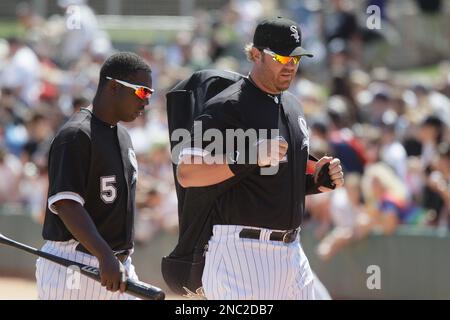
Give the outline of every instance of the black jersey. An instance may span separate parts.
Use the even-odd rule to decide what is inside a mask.
[[[88,212],[100,234],[115,252],[133,248],[134,203],[137,174],[137,162],[129,134],[122,125],[112,126],[95,117],[89,109],[83,109],[78,113],[74,114],[60,130],[53,141],[50,150],[48,164],[49,180],[48,203],[44,222],[43,235],[44,239],[55,241],[66,241],[74,238],[55,211],[53,205],[57,200],[68,199],[79,202]],[[87,252],[80,244],[77,249]]]
[[[297,228],[301,224],[304,207],[305,195],[315,192],[307,185],[312,186],[312,175],[305,175],[308,156],[309,142],[308,129],[298,100],[288,91],[276,96],[269,95],[254,85],[249,79],[245,78],[232,85],[207,102],[204,113],[197,118],[192,133],[193,139],[191,149],[198,153],[198,149],[194,147],[199,145],[198,136],[195,131],[201,122],[201,129],[203,133],[209,129],[217,129],[223,133],[224,140],[227,140],[226,129],[256,129],[259,134],[261,128],[267,130],[267,138],[276,138],[270,135],[271,129],[278,129],[279,133],[289,144],[287,159],[281,162],[277,173],[272,175],[263,175],[257,166],[248,166],[249,172],[245,172],[246,177],[223,194],[219,196],[215,203],[213,217],[213,224],[242,225],[284,230]],[[202,139],[201,144],[203,151],[208,151],[209,140]],[[288,121],[288,117],[295,118]],[[228,152],[225,148],[222,152]]]

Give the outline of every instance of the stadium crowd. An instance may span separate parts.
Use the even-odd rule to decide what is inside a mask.
[[[171,42],[141,45],[131,48],[151,63],[155,91],[145,115],[127,126],[133,141],[139,165],[139,174],[137,198],[136,241],[145,244],[161,229],[176,232],[178,219],[165,110],[165,92],[194,71],[207,68],[227,69],[245,74],[250,68],[242,47],[250,40],[256,21],[277,11],[299,21],[303,27],[304,46],[317,55],[313,62],[301,61],[298,76],[290,89],[302,104],[310,129],[310,152],[317,156],[332,155],[340,158],[346,173],[346,186],[332,193],[307,197],[307,214],[317,223],[316,236],[322,240],[316,250],[321,258],[328,259],[347,243],[364,237],[371,232],[393,233],[400,224],[429,228],[448,228],[450,224],[450,65],[442,59],[437,65],[433,78],[423,78],[381,67],[390,42],[399,37],[385,7],[386,1],[366,1],[381,6],[381,16],[387,27],[376,33],[360,25],[360,18],[367,13],[353,10],[342,0],[326,1],[322,7],[319,1],[249,1],[232,1],[217,13],[196,10],[193,30],[178,33]],[[51,140],[59,128],[72,113],[89,104],[95,92],[100,65],[115,49],[108,34],[100,28],[92,9],[82,0],[60,0],[61,13],[74,3],[83,8],[79,28],[69,28],[64,16],[41,17],[26,3],[17,5],[17,19],[24,30],[24,36],[0,39],[0,212],[12,214],[25,211],[37,221],[42,223],[47,191],[47,154]],[[439,15],[416,0],[421,15]],[[437,44],[429,50],[439,55],[441,49]]]

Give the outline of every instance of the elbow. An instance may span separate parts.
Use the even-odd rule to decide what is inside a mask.
[[[189,169],[187,165],[183,164],[179,164],[177,167],[176,177],[178,182],[183,188],[187,188],[191,186],[190,180]]]

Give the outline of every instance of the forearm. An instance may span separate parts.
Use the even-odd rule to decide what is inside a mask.
[[[59,216],[69,231],[74,237],[78,241],[93,255],[97,257],[100,261],[107,255],[112,254],[112,251],[110,247],[99,233],[93,221],[82,205],[72,200],[60,200],[54,204],[56,210]]]
[[[208,186],[220,183],[233,177],[234,175],[227,163],[206,163],[202,157],[192,156],[185,156],[180,162],[177,168],[177,179],[181,186],[185,188],[190,187],[199,187]]]

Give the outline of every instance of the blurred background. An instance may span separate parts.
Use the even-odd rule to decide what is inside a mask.
[[[346,175],[346,187],[328,194],[307,197],[307,214],[301,240],[312,267],[334,299],[391,299],[408,298],[450,299],[449,253],[450,239],[450,132],[450,2],[442,0],[260,0],[32,0],[23,2],[2,0],[0,8],[0,232],[19,241],[38,247],[44,243],[40,235],[47,194],[47,154],[52,139],[60,126],[81,107],[88,106],[95,93],[100,65],[113,52],[123,50],[134,51],[147,60],[153,71],[153,85],[156,91],[144,116],[126,125],[132,138],[139,164],[137,203],[135,265],[142,280],[166,288],[160,273],[161,257],[169,253],[177,241],[177,201],[174,186],[166,117],[165,92],[197,70],[208,68],[225,69],[247,74],[251,67],[242,49],[251,40],[256,23],[265,17],[280,15],[296,20],[302,26],[303,46],[315,54],[314,59],[301,60],[298,75],[290,90],[302,103],[310,130],[310,151],[317,156],[333,155],[341,159]],[[10,248],[0,247],[0,298],[34,299],[34,257]],[[369,286],[372,265],[380,268],[380,287]]]

